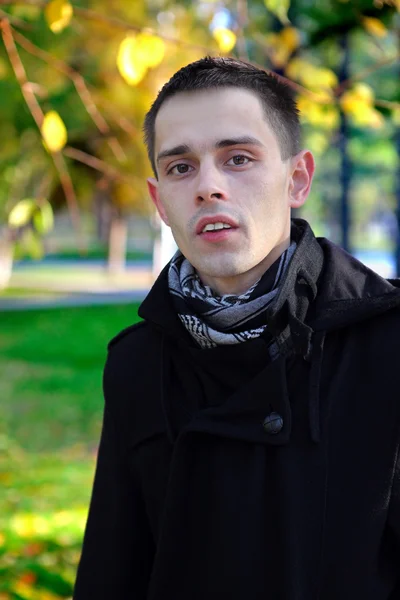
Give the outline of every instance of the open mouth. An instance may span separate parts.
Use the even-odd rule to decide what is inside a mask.
[[[218,222],[214,223],[209,223],[205,225],[201,232],[201,234],[207,233],[208,232],[212,232],[219,231],[227,229],[233,229],[233,228],[230,224],[222,222]]]

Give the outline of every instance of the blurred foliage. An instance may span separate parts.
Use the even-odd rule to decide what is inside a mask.
[[[26,82],[17,81],[13,68],[16,62],[7,43],[0,50],[0,120],[6,143],[0,149],[0,221],[6,222],[7,216],[21,199],[43,197],[40,188],[44,177],[52,176],[45,197],[57,211],[71,192],[64,186],[56,155],[63,155],[81,211],[94,209],[97,183],[105,177],[109,183],[109,200],[119,213],[136,212],[147,215],[152,210],[147,199],[146,177],[152,175],[141,136],[143,119],[158,91],[178,68],[207,54],[239,56],[288,78],[297,88],[307,142],[322,161],[319,176],[324,177],[324,167],[337,140],[340,110],[347,115],[352,125],[351,136],[360,139],[364,131],[380,156],[381,145],[394,136],[399,113],[398,28],[400,4],[398,0],[298,0],[286,1],[264,0],[214,1],[137,0],[133,3],[122,2],[109,8],[103,0],[91,1],[89,10],[84,0],[71,3],[66,0],[21,2],[5,4],[0,16],[9,19],[19,59],[26,73]],[[350,80],[340,83],[338,76],[343,55],[341,40],[346,33],[351,47]],[[27,238],[26,248],[35,253],[35,238],[44,234],[33,227],[26,227],[20,233]],[[363,165],[364,156],[355,143],[353,157],[356,168]],[[386,153],[385,169],[393,171],[397,162]],[[33,118],[35,101],[38,107],[36,125]],[[387,205],[394,205],[393,197],[387,197]],[[324,206],[315,210],[323,218]]]

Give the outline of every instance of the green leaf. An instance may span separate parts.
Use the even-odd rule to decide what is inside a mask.
[[[32,258],[38,260],[42,259],[44,255],[44,251],[43,246],[39,237],[33,230],[29,229],[30,230],[26,231],[21,241],[25,252],[27,254]]]
[[[18,228],[23,226],[30,222],[32,218],[34,212],[36,208],[36,204],[35,200],[31,199],[24,199],[19,202],[14,206],[9,215],[8,219],[8,223],[10,227],[14,228]]]
[[[54,222],[53,211],[51,206],[48,201],[41,201],[40,205],[38,205],[36,210],[33,216],[33,224],[36,230],[39,234],[43,235],[47,233],[52,229]]]
[[[290,22],[288,18],[288,12],[290,5],[290,0],[264,0],[264,3],[267,9],[271,12],[285,25],[289,24]]]

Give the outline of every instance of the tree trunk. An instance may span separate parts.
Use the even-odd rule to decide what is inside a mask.
[[[112,201],[110,191],[110,182],[105,178],[101,178],[96,184],[93,200],[94,213],[96,221],[96,226],[97,240],[102,244],[106,245],[109,241],[111,221],[112,220],[113,212]]]
[[[8,231],[6,234],[0,240],[0,289],[6,289],[9,284],[12,272],[14,252],[15,243]]]
[[[127,222],[122,216],[114,216],[111,222],[109,238],[108,267],[108,272],[114,274],[124,272],[126,265],[127,232]]]

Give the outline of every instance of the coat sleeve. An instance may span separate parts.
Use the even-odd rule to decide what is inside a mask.
[[[397,460],[396,460],[391,489],[391,494],[388,517],[388,525],[394,541],[392,548],[396,554],[397,570],[399,574],[395,588],[389,600],[398,600],[400,597],[400,447],[398,447],[397,452]]]
[[[147,589],[153,562],[154,546],[144,505],[139,488],[118,447],[118,438],[112,414],[106,403],[104,408],[102,429],[88,516],[83,541],[82,553],[78,567],[74,591],[73,600],[109,600],[113,598],[133,598],[137,600],[144,600],[147,595]]]

